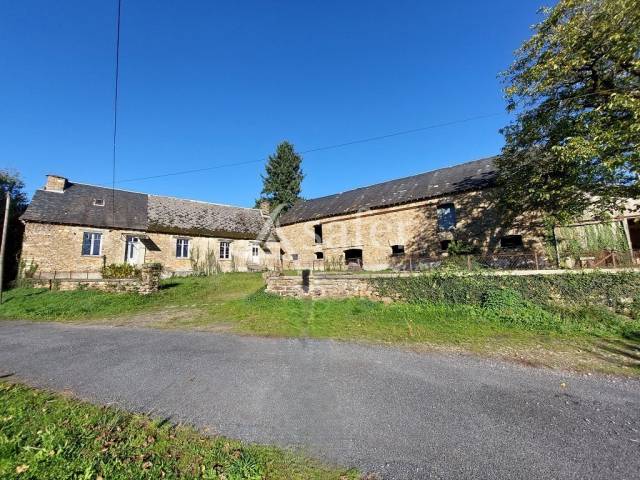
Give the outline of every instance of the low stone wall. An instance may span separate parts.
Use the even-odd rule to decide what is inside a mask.
[[[272,275],[267,277],[267,292],[286,297],[305,298],[341,298],[360,297],[380,300],[381,298],[367,279],[370,275],[346,275],[310,273],[308,275],[288,276],[278,276]]]
[[[269,273],[265,275],[267,292],[286,297],[305,298],[345,298],[358,297],[389,301],[394,299],[380,295],[371,279],[390,278],[400,278],[424,275],[424,273],[414,272],[381,273],[361,274],[330,274],[318,272],[303,271],[302,275],[280,275]],[[551,275],[569,275],[600,272],[613,274],[627,272],[638,272],[638,269],[618,268],[603,270],[590,269],[574,270],[522,270],[500,271],[466,272],[453,273],[453,275],[468,276],[520,276]]]
[[[162,267],[160,264],[146,264],[142,266],[140,278],[106,279],[102,278],[84,279],[73,278],[57,279],[24,279],[22,283],[26,283],[35,288],[46,288],[50,290],[64,291],[81,290],[89,289],[110,292],[130,292],[145,295],[158,291]]]

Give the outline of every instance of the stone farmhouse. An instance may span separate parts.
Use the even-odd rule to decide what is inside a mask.
[[[373,270],[412,267],[411,263],[436,261],[446,256],[449,245],[454,241],[473,247],[478,252],[488,254],[530,254],[543,261],[551,260],[543,244],[544,230],[541,218],[533,215],[505,218],[499,212],[496,202],[496,171],[492,157],[310,200],[300,201],[273,222],[265,209],[252,209],[145,194],[69,182],[63,177],[48,175],[45,189],[38,190],[22,219],[26,223],[22,258],[25,263],[37,265],[41,276],[57,272],[99,272],[103,265],[114,263],[141,264],[151,262],[162,263],[167,274],[185,274],[213,265],[217,271],[237,271],[275,269],[341,269],[346,267]],[[630,250],[640,250],[640,212],[631,209],[618,220],[623,225]]]
[[[39,274],[64,276],[68,271],[77,274],[100,272],[103,265],[127,263],[135,265],[160,262],[168,274],[190,273],[196,268],[216,269],[222,271],[278,268],[280,254],[279,244],[271,231],[263,231],[269,217],[258,209],[245,208],[138,193],[70,182],[64,177],[48,175],[45,187],[36,191],[31,203],[21,218],[25,225],[22,259],[27,265],[36,265]]]
[[[541,217],[532,215],[504,218],[497,205],[495,156],[323,197],[299,202],[282,216],[278,229],[285,268],[304,268],[325,269],[346,264],[370,270],[379,270],[397,267],[404,268],[436,261],[446,255],[452,241],[462,242],[482,254],[517,255],[529,254],[541,262],[553,262],[543,244],[545,231]],[[627,213],[618,219],[624,226],[628,248],[640,251],[640,212],[630,207]]]

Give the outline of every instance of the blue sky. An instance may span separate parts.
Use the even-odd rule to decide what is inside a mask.
[[[303,196],[311,198],[499,153],[503,140],[498,131],[507,121],[498,73],[510,64],[514,51],[530,34],[530,26],[541,18],[536,13],[544,0],[509,0],[440,2],[412,1],[224,1],[123,0],[122,14],[117,179],[122,180],[181,170],[265,159],[279,141],[289,139],[300,151],[398,131],[490,114],[490,118],[305,155]],[[43,185],[45,173],[57,173],[79,182],[110,185],[116,0],[23,1],[0,4],[0,167],[19,170],[30,194]],[[261,190],[262,162],[207,172],[145,181],[117,183],[120,188],[232,204],[251,206]]]

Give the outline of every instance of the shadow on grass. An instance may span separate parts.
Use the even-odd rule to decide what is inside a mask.
[[[176,287],[180,285],[180,283],[173,281],[175,282],[164,282],[159,286],[159,290],[165,290],[170,289]]]
[[[19,299],[31,297],[49,292],[49,290],[45,289],[34,289],[34,290],[27,293],[22,294],[14,296],[5,296],[2,303],[5,304]]]

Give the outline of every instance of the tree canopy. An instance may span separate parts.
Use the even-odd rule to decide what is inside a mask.
[[[263,200],[269,201],[272,209],[280,207],[286,209],[293,205],[300,197],[301,187],[301,183],[304,177],[301,167],[302,157],[295,150],[293,145],[287,141],[283,141],[277,146],[275,154],[269,156],[265,169],[267,175],[262,175],[263,183],[263,187],[260,198],[257,203]]]
[[[541,10],[545,18],[533,28],[535,33],[517,50],[515,61],[503,75],[508,110],[516,113],[516,120],[502,130],[505,137],[505,146],[498,162],[500,183],[504,189],[504,200],[511,208],[521,211],[541,211],[561,222],[580,215],[589,207],[597,214],[618,210],[625,198],[638,197],[640,188],[640,2],[636,0],[560,0],[555,7]]]
[[[27,207],[27,196],[24,190],[25,186],[19,174],[5,170],[0,170],[0,234],[2,229],[4,216],[5,204],[5,193],[9,192],[11,199],[11,208],[9,214],[5,260],[4,280],[9,281],[16,277],[18,270],[18,261],[22,244],[23,233],[24,229],[19,217]]]

